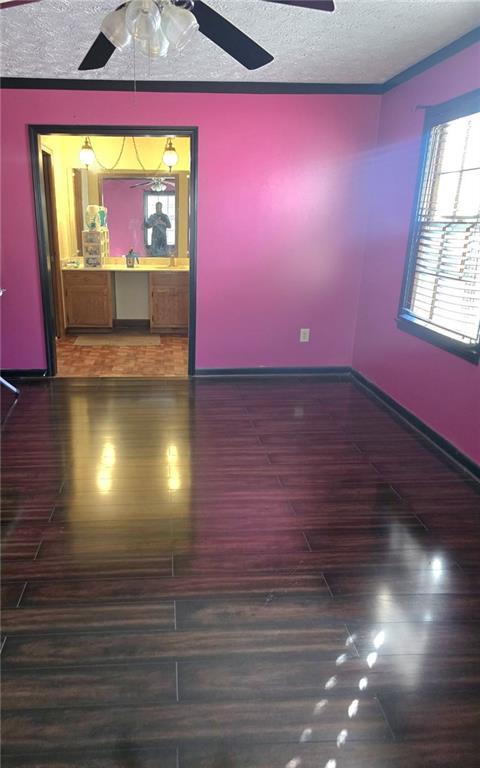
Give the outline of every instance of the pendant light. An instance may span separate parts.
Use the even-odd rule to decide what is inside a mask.
[[[168,167],[171,173],[173,167],[178,163],[179,159],[178,155],[174,147],[172,140],[173,137],[168,137],[162,159],[164,164]]]
[[[81,148],[79,155],[80,162],[87,167],[95,161],[95,154],[90,141],[89,137],[87,136]]]

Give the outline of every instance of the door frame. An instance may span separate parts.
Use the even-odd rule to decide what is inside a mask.
[[[51,265],[48,252],[48,235],[44,212],[45,199],[41,153],[40,136],[55,134],[78,136],[92,135],[105,136],[165,137],[171,135],[186,137],[190,139],[191,160],[189,193],[190,197],[189,240],[189,317],[188,340],[188,376],[195,375],[196,319],[197,230],[198,202],[198,126],[121,126],[29,124],[28,128],[30,147],[40,276],[46,356],[47,360],[46,376],[55,376],[57,369],[56,361],[55,326]]]
[[[63,284],[61,271],[56,202],[55,177],[52,150],[42,144],[40,148],[41,156],[41,167],[45,193],[45,206],[44,213],[49,245],[54,311],[54,323],[57,336],[61,338],[65,335],[65,318],[63,294]],[[48,158],[48,169],[45,168],[45,158]]]

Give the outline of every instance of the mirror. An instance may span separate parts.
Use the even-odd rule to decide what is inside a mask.
[[[99,182],[100,187],[99,196],[108,211],[107,221],[110,237],[110,256],[114,257],[123,256],[132,250],[140,256],[155,257],[176,257],[178,253],[178,180],[176,175],[157,176],[147,173],[115,176],[103,175]]]

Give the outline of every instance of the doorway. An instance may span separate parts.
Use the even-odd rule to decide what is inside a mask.
[[[197,128],[142,128],[94,126],[29,126],[30,135],[47,358],[47,375],[73,377],[174,377],[192,375],[195,370]],[[172,165],[165,167],[165,149],[173,143],[176,150]],[[93,150],[88,163],[82,149],[86,144]]]

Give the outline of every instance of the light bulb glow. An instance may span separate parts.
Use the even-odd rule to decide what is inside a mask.
[[[162,158],[163,163],[168,167],[171,172],[173,166],[177,165],[179,158],[174,146],[171,138],[168,138],[167,140],[165,149]]]
[[[95,161],[95,154],[91,144],[90,139],[86,136],[84,143],[81,148],[79,155],[80,162],[87,167]]]

